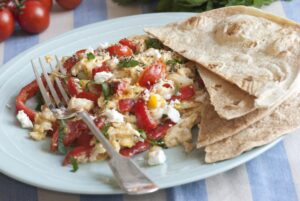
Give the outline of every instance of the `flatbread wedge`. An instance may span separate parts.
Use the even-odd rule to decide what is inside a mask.
[[[233,136],[205,147],[205,162],[210,163],[227,159],[235,157],[252,148],[266,144],[271,142],[281,136],[299,127],[300,127],[300,92],[284,102],[272,112],[272,114],[265,117],[259,121],[251,125],[247,128],[237,134]]]
[[[181,22],[176,22],[160,27],[144,28],[147,33],[159,39],[165,45],[182,55],[188,59],[200,64],[212,72],[220,76],[224,79],[234,84],[249,94],[255,96],[255,106],[258,108],[267,108],[281,102],[289,90],[295,86],[295,81],[299,78],[300,54],[300,25],[291,21],[254,8],[241,6],[234,6],[217,9],[202,13]]]
[[[225,80],[201,66],[198,66],[198,71],[204,83],[206,89],[209,95],[211,103],[214,107],[214,109],[218,115],[222,118],[229,120],[243,116],[256,109],[254,103],[255,97],[250,95],[231,83]]]

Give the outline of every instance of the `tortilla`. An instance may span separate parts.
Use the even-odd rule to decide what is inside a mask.
[[[274,110],[272,114],[265,117],[259,121],[233,136],[225,139],[221,141],[210,145],[205,148],[206,155],[205,156],[205,162],[210,163],[235,157],[252,148],[266,144],[271,142],[281,136],[299,127],[300,127],[300,92],[287,100]]]
[[[234,85],[221,78],[203,67],[199,66],[198,71],[203,81],[209,95],[212,106],[213,105],[216,112],[220,117],[228,120],[240,117],[245,115],[256,109],[254,103],[255,97],[248,94]]]
[[[267,108],[282,102],[282,98],[295,86],[295,81],[299,78],[300,54],[300,25],[284,18],[278,17],[254,8],[239,6],[234,6],[217,9],[202,13],[181,22],[172,23],[161,27],[145,28],[147,33],[159,39],[165,45],[187,58],[200,64],[212,72],[220,76],[224,79],[234,84],[249,94],[255,96],[255,106],[258,108]]]

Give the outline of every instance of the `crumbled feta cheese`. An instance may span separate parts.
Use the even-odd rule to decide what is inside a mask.
[[[124,122],[124,116],[120,113],[114,109],[106,109],[103,114],[106,116],[108,121],[111,122],[115,122],[120,123]]]
[[[108,80],[113,77],[113,74],[110,72],[99,72],[95,74],[94,79],[97,84],[100,84]]]
[[[145,54],[144,52],[145,56],[155,57],[157,59],[161,58],[161,54],[160,54],[159,50],[152,48],[148,49],[146,52],[145,50]]]
[[[164,152],[161,147],[157,146],[153,146],[149,151],[147,157],[147,163],[150,165],[157,165],[165,163],[166,159],[166,156]]]
[[[146,101],[148,101],[150,96],[150,91],[147,89],[145,89],[143,93],[143,99]]]
[[[161,119],[165,112],[164,108],[157,108],[149,110],[151,116],[154,120],[159,121]]]
[[[22,128],[33,128],[33,124],[32,122],[26,113],[22,110],[20,110],[19,112],[18,110],[17,118],[18,120],[21,124]]]
[[[70,109],[79,110],[83,110],[88,111],[92,109],[94,105],[93,101],[83,98],[78,98],[72,97],[69,102],[68,107]]]
[[[100,45],[100,48],[105,49],[109,47],[109,43],[107,42],[102,42],[104,43],[100,43],[99,47]]]
[[[181,120],[179,111],[174,108],[173,106],[169,105],[166,108],[165,113],[172,122],[177,123]]]
[[[162,96],[163,98],[167,100],[171,99],[171,98],[174,94],[175,90],[174,83],[172,80],[160,80],[154,85],[153,86],[152,92],[153,90],[153,92],[158,94]],[[167,88],[166,86],[167,84]]]

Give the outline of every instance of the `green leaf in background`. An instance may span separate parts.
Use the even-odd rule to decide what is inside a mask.
[[[209,10],[226,6],[242,5],[260,7],[264,5],[268,5],[277,0],[157,0],[156,7],[156,11],[161,12],[168,12],[172,11],[176,12],[180,11],[193,12],[200,12]],[[136,3],[141,3],[154,2],[150,0],[112,0],[115,2],[121,5],[130,5]],[[291,1],[289,0],[284,0],[287,1]]]

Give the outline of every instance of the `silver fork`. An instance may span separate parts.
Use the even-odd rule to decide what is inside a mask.
[[[109,156],[108,163],[118,183],[122,190],[129,194],[139,194],[150,193],[159,189],[152,180],[147,177],[145,173],[136,165],[134,161],[129,158],[122,156],[117,152],[113,148],[109,142],[96,126],[93,120],[86,111],[71,111],[65,107],[63,103],[60,99],[46,71],[41,59],[38,60],[42,69],[42,73],[45,79],[51,93],[48,93],[41,79],[34,61],[31,61],[34,73],[40,90],[43,98],[45,102],[49,109],[53,112],[57,119],[67,119],[75,116],[79,116],[87,125],[92,132],[101,143],[106,150]],[[55,76],[55,81],[58,86],[59,90],[62,95],[65,102],[69,102],[69,97],[65,90],[62,86],[61,81]],[[56,56],[56,60],[60,70],[62,69],[61,63]],[[51,96],[53,97],[54,103],[52,101]],[[50,63],[51,70],[53,69]],[[63,73],[62,70],[59,71]]]

